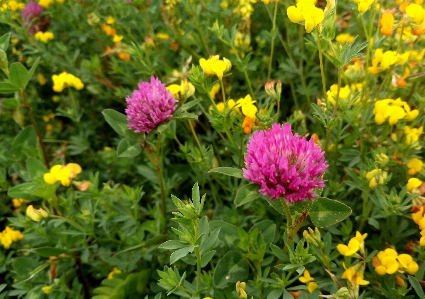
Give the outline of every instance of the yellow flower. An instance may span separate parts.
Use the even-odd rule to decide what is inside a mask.
[[[410,255],[406,254],[400,254],[397,258],[403,270],[412,275],[415,275],[419,269],[419,267],[417,263],[413,261],[413,259]]]
[[[43,42],[44,43],[48,43],[49,41],[54,39],[54,34],[52,32],[46,31],[47,32],[38,31],[35,35],[35,39]]]
[[[201,58],[199,62],[201,67],[206,75],[208,76],[216,74],[215,75],[221,80],[222,80],[223,75],[231,69],[232,65],[230,61],[224,57],[223,60],[219,60],[219,55],[213,55],[207,60],[203,58]]]
[[[300,283],[301,282],[307,284],[312,281],[314,281],[314,278],[312,278],[308,270],[306,269],[305,269],[303,274],[304,275],[299,278]]]
[[[343,244],[339,244],[337,245],[337,249],[339,252],[341,254],[345,256],[351,256],[355,254],[360,248],[360,244],[358,240],[355,238],[351,238],[348,244],[347,245]]]
[[[366,174],[366,179],[370,181],[369,183],[369,187],[372,189],[376,188],[379,185],[383,185],[388,176],[387,172],[386,172],[381,169],[374,169]]]
[[[420,234],[421,234],[420,242],[420,246],[425,246],[425,229],[422,229]]]
[[[52,286],[44,286],[42,289],[43,293],[48,294],[50,294],[52,291]]]
[[[110,25],[114,23],[115,23],[115,18],[112,16],[108,16],[106,20],[106,22],[109,26]]]
[[[114,35],[113,38],[113,42],[116,43],[120,43],[123,38],[123,36],[121,35]]]
[[[379,23],[381,26],[380,32],[384,35],[387,36],[391,36],[393,31],[394,22],[394,18],[393,14],[389,13],[384,13],[382,16],[382,17],[379,22]]]
[[[422,181],[417,178],[411,178],[408,180],[407,187],[408,192],[412,192],[414,191],[421,186],[422,182]]]
[[[186,80],[182,80],[181,83],[181,94],[184,99],[186,99],[192,96],[195,92],[195,88],[192,83],[191,83]]]
[[[51,0],[39,0],[38,3],[40,5],[44,7],[44,8],[48,8],[52,3],[53,2],[55,1]]]
[[[53,84],[53,90],[56,92],[62,92],[64,88],[70,87],[74,87],[75,89],[80,90],[84,88],[84,85],[82,81],[77,77],[73,75],[66,72],[62,72],[61,74],[57,75],[56,74],[52,76]]]
[[[44,85],[48,82],[47,81],[43,74],[42,73],[38,73],[37,76],[38,83],[43,86]]]
[[[344,33],[340,33],[342,34],[337,35],[335,39],[336,39],[336,41],[342,45],[346,44],[347,42],[348,44],[350,43],[354,40],[354,36],[350,35],[352,34]]]
[[[165,33],[158,33],[157,32],[156,37],[162,40],[168,40],[169,38],[169,34]]]
[[[420,220],[423,218],[424,214],[424,208],[425,207],[421,206],[420,210],[414,213],[412,213],[412,218],[416,224],[419,224]]]
[[[258,110],[256,106],[253,104],[257,101],[253,101],[250,95],[249,94],[243,98],[239,99],[236,103],[237,104],[236,107],[241,107],[242,111],[242,113],[246,116],[251,117],[249,118],[255,119],[255,116]]]
[[[421,134],[422,136],[423,132],[423,128],[422,126],[418,128],[410,128],[409,126],[405,126],[404,128],[404,132],[406,136],[406,138],[405,143],[408,145],[412,143],[417,142]]]
[[[398,264],[397,259],[396,261],[398,255],[396,251],[394,249],[388,248],[383,251],[378,252],[377,256],[378,264],[375,268],[376,273],[380,275],[391,274],[395,273],[398,269]]]
[[[181,86],[176,84],[172,84],[166,87],[166,89],[172,94],[174,98],[179,99],[179,94],[181,90]]]
[[[411,18],[413,22],[419,25],[420,24],[424,21],[425,15],[424,10],[421,5],[415,4],[411,4],[406,7],[406,14]]]
[[[341,278],[345,279],[351,284],[358,285],[356,286],[363,285],[368,285],[369,281],[364,280],[364,267],[361,263],[357,263],[357,264],[347,269],[344,263],[343,265],[345,269],[345,270],[341,277]]]
[[[44,181],[49,184],[54,184],[58,181],[60,181],[63,186],[68,186],[70,185],[70,181],[73,179],[82,171],[81,166],[75,163],[70,163],[65,166],[60,165],[56,165],[51,168],[49,173],[44,174]]]
[[[408,161],[407,165],[408,169],[409,167],[408,174],[413,176],[421,172],[423,164],[423,163],[420,159],[416,158],[413,158]]]
[[[358,4],[358,11],[362,13],[363,13],[369,10],[371,6],[374,2],[376,0],[354,0],[352,1]]]
[[[313,293],[314,290],[318,288],[318,284],[315,282],[311,282],[307,284],[307,288],[309,292],[309,293]]]
[[[0,233],[0,241],[4,247],[5,249],[9,249],[12,243],[23,239],[25,237],[24,236],[20,231],[16,230],[14,230],[8,226],[6,226],[6,228],[1,232]]]
[[[115,267],[114,267],[112,271],[109,273],[107,278],[109,279],[113,279],[114,275],[117,274],[121,274],[122,272],[122,271]]]
[[[37,209],[33,209],[35,208],[31,205],[29,205],[26,210],[26,215],[32,219],[34,221],[39,222],[43,219],[48,217],[49,215],[45,210],[41,208]]]
[[[215,97],[215,96],[220,89],[220,84],[218,83],[216,83],[212,88],[209,93],[210,98],[214,99]]]
[[[314,1],[310,0],[301,0],[294,6],[289,6],[287,10],[287,15],[291,22],[295,23],[299,23],[304,21],[304,25],[307,33],[309,33],[319,24],[324,20],[324,12],[322,9],[315,7]]]

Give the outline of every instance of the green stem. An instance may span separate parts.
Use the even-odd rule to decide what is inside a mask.
[[[45,165],[48,169],[50,168],[49,163],[49,162],[46,150],[40,131],[36,121],[33,115],[28,99],[27,95],[24,89],[19,89],[18,93],[24,105],[24,106],[28,113],[31,122],[34,128],[35,129],[39,144],[41,148],[44,160]]]
[[[272,29],[273,35],[271,41],[271,48],[269,64],[268,72],[267,81],[270,81],[271,76],[272,66],[274,51],[274,47],[276,31],[276,20],[277,14],[278,2],[275,3],[274,11]]]
[[[195,131],[193,126],[192,121],[188,120],[188,123],[190,127],[192,134],[199,149],[202,156],[203,151],[202,153],[202,147]]]
[[[294,221],[292,217],[290,209],[286,202],[285,198],[281,197],[280,200],[284,208],[287,219],[287,230],[288,238],[284,248],[284,252],[286,252],[291,244],[296,234],[300,228],[306,217],[308,213],[307,209],[294,223]]]
[[[328,109],[328,101],[326,91],[326,85],[324,68],[323,59],[323,52],[321,43],[320,34],[318,28],[316,30],[317,36],[317,40],[319,56],[320,67],[322,80],[322,86],[323,96],[326,100],[326,106]]]
[[[201,268],[201,256],[199,246],[194,249],[196,257],[197,269],[197,291],[199,291],[200,287]],[[197,219],[193,221],[194,229],[194,240],[197,240],[199,236],[197,235],[199,234],[198,229],[198,219]]]

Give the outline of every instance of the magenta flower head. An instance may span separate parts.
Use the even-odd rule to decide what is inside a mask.
[[[133,94],[126,99],[128,106],[125,111],[127,115],[129,129],[133,130],[137,133],[148,133],[157,128],[159,124],[171,118],[177,107],[177,101],[167,89],[163,83],[153,76],[151,78],[151,82],[143,82],[138,84],[139,89],[134,91]]]
[[[42,14],[44,10],[42,6],[35,2],[31,1],[32,2],[27,3],[21,13],[23,20],[23,24],[26,25],[30,23],[35,17],[37,17]]]
[[[324,157],[324,153],[319,146],[315,145],[312,138],[308,142],[305,138],[291,132],[291,125],[287,123],[282,126],[278,124],[273,124],[272,128],[267,130],[258,131],[250,138],[245,159],[245,167],[243,170],[243,175],[246,179],[255,183],[261,186],[259,191],[265,195],[270,195],[270,199],[277,199],[281,197],[285,198],[287,203],[304,202],[306,198],[313,200],[316,195],[315,188],[323,188],[325,181],[321,178],[328,166]]]

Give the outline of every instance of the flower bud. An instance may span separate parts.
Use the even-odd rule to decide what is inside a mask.
[[[247,299],[247,294],[245,290],[246,284],[247,283],[238,281],[236,284],[236,291],[238,295],[238,298],[243,299]]]
[[[37,210],[38,209],[34,209],[33,205],[29,205],[27,208],[26,213],[26,215],[32,219],[33,221],[40,222],[43,218],[47,218],[49,215],[44,209],[40,208]]]

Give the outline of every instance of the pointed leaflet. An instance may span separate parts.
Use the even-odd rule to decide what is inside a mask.
[[[342,221],[348,217],[352,213],[351,208],[344,204],[338,201],[320,197],[315,199],[313,203],[309,209],[309,214],[312,221],[315,226],[320,227],[325,227],[330,226]]]

